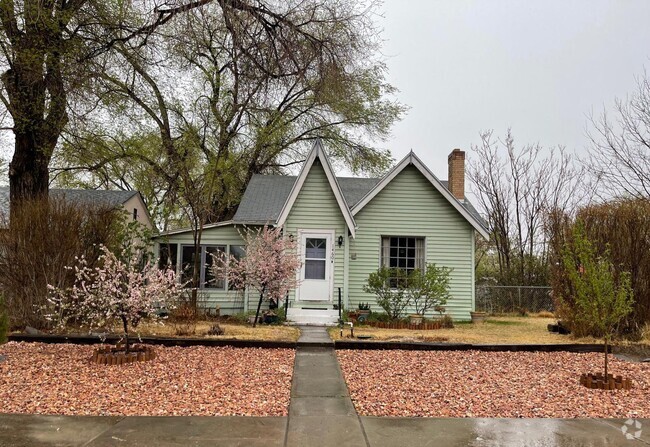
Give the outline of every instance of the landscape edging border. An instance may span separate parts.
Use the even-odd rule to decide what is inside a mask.
[[[240,348],[264,348],[268,349],[277,348],[284,348],[295,349],[298,342],[285,341],[246,340],[230,339],[186,338],[149,337],[131,337],[143,344],[158,345],[170,347],[209,346],[215,347],[228,346]],[[7,337],[8,341],[21,342],[35,342],[56,344],[59,343],[65,343],[89,345],[100,344],[114,344],[123,339],[123,337],[112,335],[105,337],[102,342],[98,336],[82,335],[62,335],[40,334],[36,335],[22,334],[9,334]]]
[[[443,351],[467,351],[471,350],[495,352],[565,352],[586,353],[595,352],[602,353],[604,350],[604,345],[600,344],[480,344],[458,343],[428,343],[367,341],[335,340],[335,349],[368,350],[396,350]],[[612,347],[609,346],[608,352],[612,352]]]

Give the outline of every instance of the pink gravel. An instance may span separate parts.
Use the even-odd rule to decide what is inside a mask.
[[[635,389],[610,391],[591,390],[579,385],[580,373],[602,371],[603,354],[490,352],[470,351],[371,351],[345,350],[336,352],[355,407],[361,415],[400,417],[477,417],[510,418],[546,417],[563,418],[650,418],[650,364],[627,362],[610,357],[610,373],[631,378]]]
[[[0,412],[72,415],[204,415],[287,416],[295,351],[288,349],[273,349],[210,347],[155,347],[157,357],[154,361],[117,366],[94,365],[89,360],[94,347],[65,344],[15,343],[11,342],[0,346],[0,353],[8,358],[0,364]]]

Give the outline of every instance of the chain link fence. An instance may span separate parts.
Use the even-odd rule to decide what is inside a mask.
[[[480,311],[487,312],[491,314],[526,313],[535,313],[543,311],[554,312],[554,305],[551,292],[551,287],[537,286],[497,286],[481,285],[476,287],[476,311]]]

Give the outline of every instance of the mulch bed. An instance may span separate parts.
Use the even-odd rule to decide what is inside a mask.
[[[155,347],[156,360],[111,366],[93,364],[90,359],[96,346],[10,342],[0,346],[0,354],[7,357],[0,365],[0,412],[71,415],[147,415],[152,416],[197,415],[286,416],[288,409],[295,351],[290,349],[272,349],[213,347]]]
[[[581,373],[601,370],[604,355],[596,353],[540,352],[421,351],[375,351],[339,350],[337,355],[353,401],[360,415],[403,417],[475,417],[508,418],[536,417],[571,418],[650,418],[650,364],[626,362],[610,356],[610,373],[633,379],[633,389],[608,391],[588,389],[580,384]]]

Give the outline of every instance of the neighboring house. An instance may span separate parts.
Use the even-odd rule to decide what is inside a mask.
[[[202,234],[201,261],[201,291],[209,305],[219,305],[223,315],[255,309],[256,295],[229,290],[226,275],[213,279],[209,267],[212,254],[225,252],[237,256],[243,255],[245,248],[240,233],[247,226],[269,225],[283,228],[283,234],[297,241],[303,264],[299,274],[299,285],[288,296],[288,319],[300,323],[336,321],[339,289],[345,309],[352,309],[362,302],[369,302],[373,310],[380,311],[373,296],[362,291],[368,275],[382,266],[399,267],[409,270],[431,263],[452,268],[450,287],[451,298],[446,305],[447,311],[454,319],[469,319],[474,306],[474,247],[475,233],[488,237],[483,221],[464,196],[464,171],[465,153],[457,149],[449,155],[449,182],[439,181],[414,153],[410,153],[382,178],[352,178],[335,176],[321,143],[316,142],[298,176],[254,175],[248,185],[237,211],[232,220],[205,226]],[[167,232],[156,237],[156,249],[164,261],[175,265],[179,274],[190,269],[194,258],[192,230],[186,229]]]
[[[140,222],[150,229],[153,229],[153,224],[142,197],[140,193],[136,191],[69,189],[50,189],[49,192],[50,197],[57,198],[63,198],[67,201],[81,205],[94,205],[109,206],[124,209],[129,219],[136,220]],[[4,216],[4,221],[8,220],[10,208],[10,193],[8,187],[0,187],[0,216]]]

